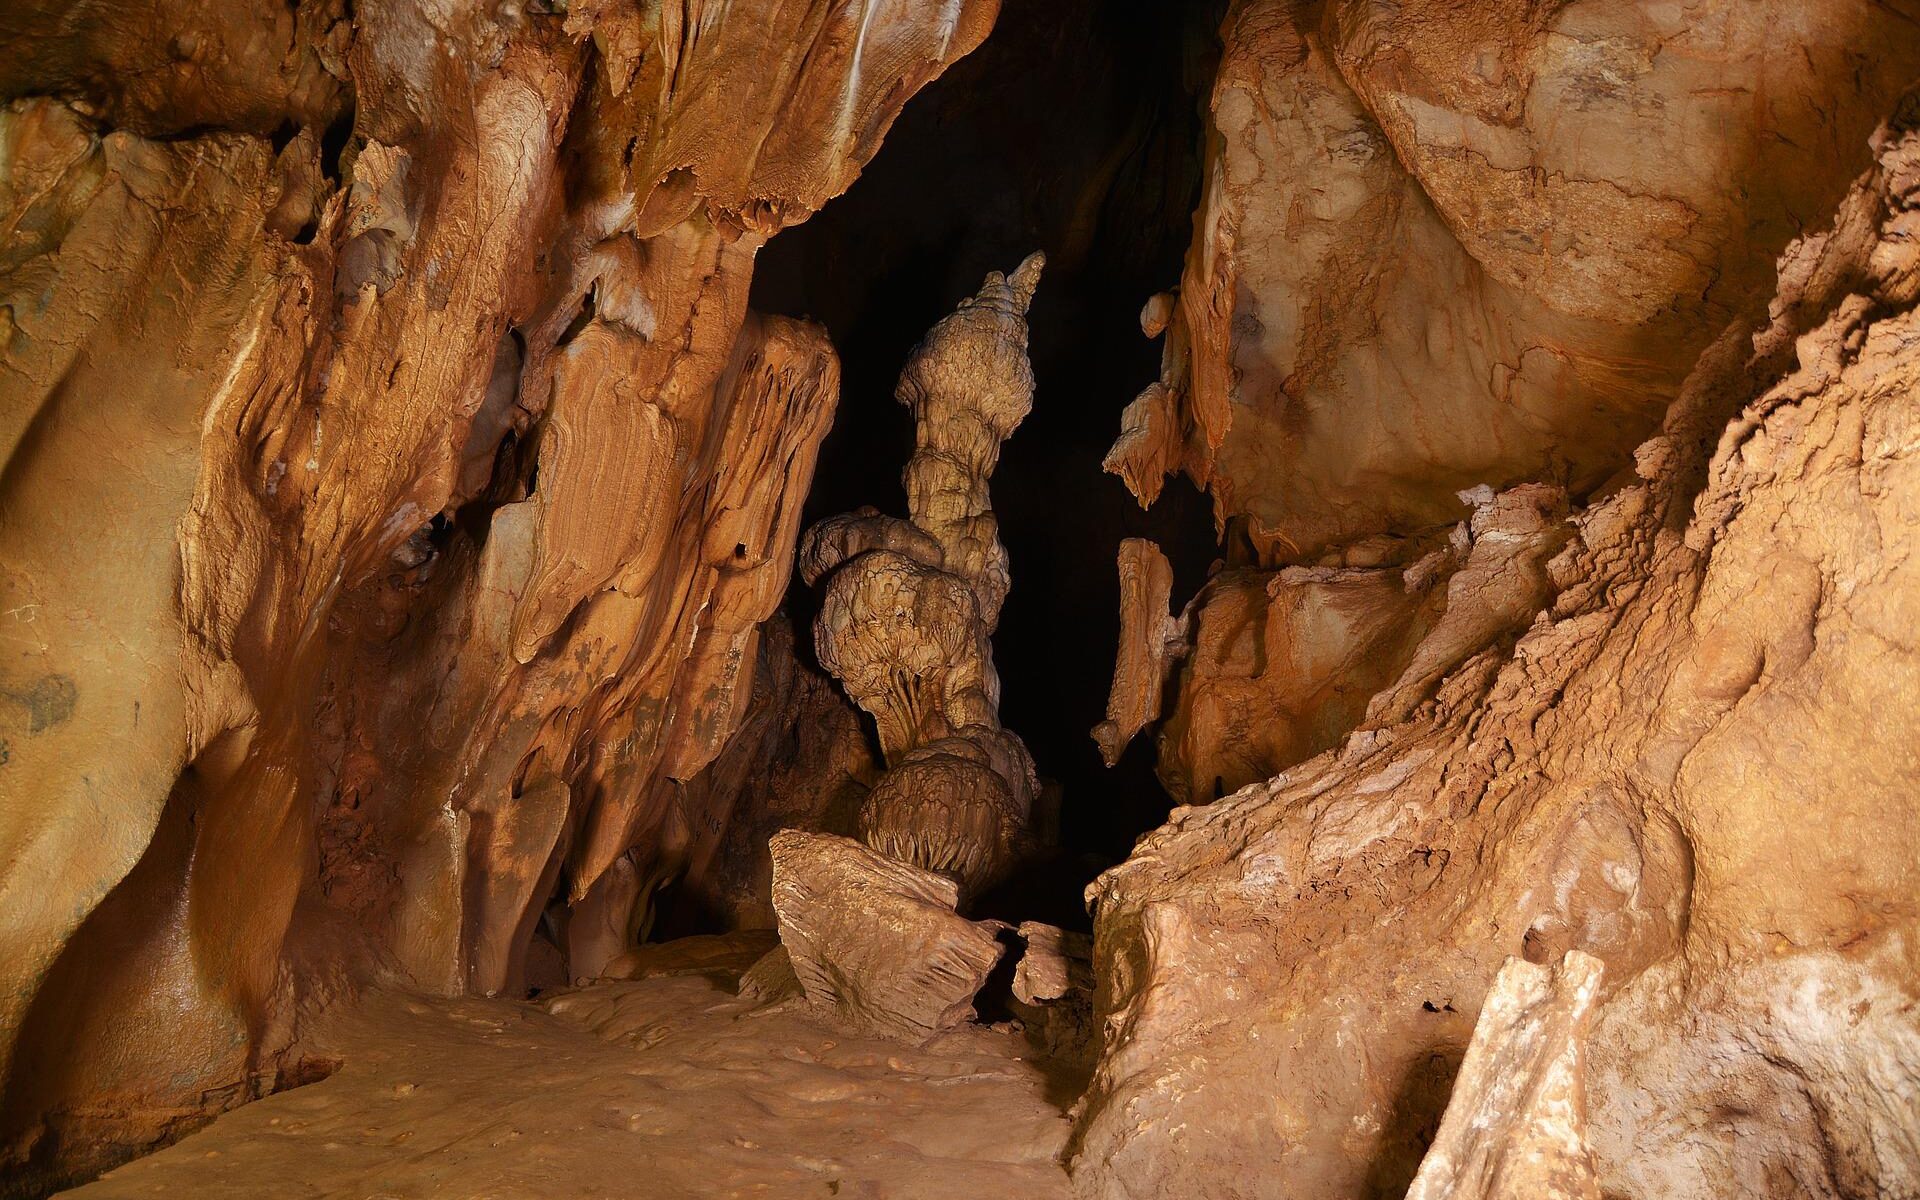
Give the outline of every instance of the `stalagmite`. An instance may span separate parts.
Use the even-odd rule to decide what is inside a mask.
[[[1006,550],[1000,541],[987,487],[1001,446],[1031,409],[1033,386],[1025,318],[1045,260],[1036,252],[1008,276],[992,272],[977,293],[934,327],[908,360],[895,394],[915,414],[916,449],[903,474],[911,516],[904,522],[867,509],[823,522],[807,532],[801,554],[803,576],[826,583],[814,634],[820,662],[876,721],[887,770],[862,805],[859,828],[865,843],[903,861],[951,875],[970,896],[1006,869],[1038,788],[1034,768],[1022,742],[998,725],[999,685],[989,640],[1010,585]]]

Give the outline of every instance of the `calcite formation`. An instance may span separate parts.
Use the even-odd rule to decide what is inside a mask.
[[[1487,996],[1433,1143],[1407,1193],[1407,1200],[1599,1200],[1593,1162],[1585,1141],[1584,1064],[1587,1027],[1604,971],[1601,961],[1574,949],[1552,969],[1513,957],[1503,966]]]
[[[838,399],[836,356],[819,327],[747,310],[755,250],[849,185],[912,93],[987,35],[996,0],[941,5],[333,2],[188,6],[143,0],[115,5],[14,4],[0,18],[0,447],[0,623],[0,1075],[6,1079],[6,1171],[62,1172],[171,1135],[201,1114],[303,1077],[291,1046],[307,1017],[372,978],[443,992],[517,992],[534,927],[602,962],[648,925],[651,896],[716,839],[729,789],[704,782],[748,706],[760,624],[783,598],[816,451]]]
[[[739,729],[697,785],[705,791],[698,804],[714,819],[693,833],[686,869],[674,890],[678,903],[701,914],[719,914],[729,928],[772,930],[776,922],[771,900],[770,837],[786,828],[855,836],[861,806],[882,771],[859,711],[849,704],[832,679],[799,660],[795,631],[783,613],[764,623],[753,679],[753,694]],[[679,915],[669,910],[663,918],[672,923]]]
[[[1907,1195],[1920,1189],[1913,1114],[1920,1109],[1920,1032],[1913,1010],[1918,758],[1905,735],[1920,696],[1920,663],[1909,638],[1920,600],[1914,388],[1920,377],[1920,246],[1909,235],[1920,200],[1920,102],[1905,98],[1871,142],[1876,161],[1829,216],[1783,253],[1771,303],[1715,338],[1626,472],[1560,519],[1558,492],[1523,488],[1480,498],[1485,521],[1448,589],[1448,610],[1339,747],[1205,807],[1183,808],[1091,889],[1105,1047],[1077,1137],[1076,1190],[1085,1197],[1348,1197],[1403,1189],[1439,1129],[1443,1155],[1464,1148],[1441,1109],[1482,1103],[1488,1076],[1466,1048],[1505,960],[1552,965],[1574,950],[1603,962],[1585,1045],[1586,1138],[1599,1195],[1670,1198]]]
[[[1032,921],[1022,921],[1016,931],[1022,945],[1015,965],[1009,1009],[1022,1021],[1030,1043],[1034,1044],[1041,1058],[1076,1071],[1090,1071],[1101,1048],[1093,1007],[1094,980],[1091,939],[1087,935]]]
[[[915,424],[903,516],[863,507],[802,528],[842,369],[823,327],[749,306],[757,253],[851,185],[913,95],[989,35],[999,0],[13,0],[0,27],[0,1195],[41,1196],[265,1095],[186,1143],[93,1184],[99,1195],[607,1191],[1064,1195],[1090,1200],[1543,1197],[1676,1200],[1920,1197],[1920,329],[1920,8],[1899,0],[1221,0],[1218,46],[1184,46],[1188,77],[1212,76],[1203,146],[1170,149],[1155,109],[1187,88],[1148,79],[1124,140],[1029,165],[1060,276],[1084,285],[1104,235],[1196,189],[1191,246],[1138,315],[1157,348],[1105,462],[1144,505],[1182,473],[1208,496],[1220,560],[1192,596],[1173,594],[1192,545],[1120,541],[1120,651],[1097,747],[1110,765],[1144,733],[1177,809],[1087,889],[1094,933],[963,915],[1020,901],[1039,784],[1032,756],[1002,721],[994,638],[1012,576],[988,482],[1035,397],[1027,318],[1043,260],[992,275],[911,353],[896,392]],[[1029,75],[1075,49],[1067,16],[1006,59]],[[915,151],[951,175],[1006,147],[967,136]],[[1148,801],[1074,794],[1070,834]],[[1093,480],[1058,471],[1062,529]],[[1148,525],[1092,522],[1089,547]],[[1127,329],[1055,330],[1091,348]]]
[[[1233,0],[1221,28],[1204,188],[1179,286],[1144,305],[1141,329],[1163,339],[1161,372],[1126,410],[1106,466],[1150,505],[1170,472],[1183,471],[1210,494],[1229,569],[1186,606],[1184,623],[1193,646],[1160,731],[1160,778],[1179,802],[1202,803],[1314,756],[1357,727],[1380,684],[1402,671],[1442,595],[1402,595],[1393,575],[1334,575],[1328,568],[1410,567],[1474,509],[1481,488],[1552,485],[1580,502],[1604,489],[1658,423],[1699,356],[1728,324],[1769,292],[1772,261],[1794,235],[1819,224],[1866,161],[1866,138],[1920,68],[1920,30],[1908,12],[1864,0],[1718,0],[1683,6],[1609,0],[1301,4],[1291,0]]]
[[[1218,521],[1268,566],[1386,531],[1407,534],[1459,517],[1459,490],[1540,480],[1543,467],[1580,493],[1602,483],[1655,426],[1697,357],[1732,317],[1768,290],[1772,260],[1792,236],[1822,220],[1864,162],[1864,141],[1920,65],[1920,41],[1908,12],[1867,0],[1715,0],[1687,5],[1611,0],[1300,4],[1293,0],[1233,0],[1222,28],[1222,55],[1213,84],[1206,181],[1178,290],[1148,303],[1141,326],[1165,338],[1162,374],[1128,410],[1109,465],[1150,502],[1168,470],[1185,470],[1214,497]]]
[[[1032,408],[1033,382],[1025,317],[1045,262],[1036,252],[1008,276],[996,272],[916,347],[901,375],[896,396],[915,416],[916,448],[903,473],[911,517],[901,521],[868,508],[823,521],[809,530],[799,553],[803,578],[825,584],[814,636],[820,662],[875,721],[887,769],[861,805],[858,828],[866,844],[899,860],[952,876],[970,895],[1006,869],[1038,788],[1032,760],[1020,740],[998,724],[1000,689],[989,640],[1010,586],[1007,556],[990,502],[989,482],[1003,444]]]
[[[1144,539],[1130,538],[1122,542],[1117,556],[1120,588],[1120,640],[1105,718],[1091,733],[1107,766],[1115,766],[1127,744],[1141,729],[1160,718],[1171,665],[1186,654],[1185,627],[1167,613],[1172,590],[1172,567],[1158,546]]]
[[[1180,803],[1206,803],[1335,746],[1361,721],[1403,716],[1430,694],[1434,683],[1466,657],[1519,634],[1552,590],[1544,565],[1568,537],[1565,493],[1556,486],[1529,483],[1497,494],[1483,485],[1460,496],[1475,508],[1440,539],[1363,539],[1311,566],[1228,569],[1213,576],[1177,619],[1166,616],[1166,562],[1149,543],[1122,543],[1121,640],[1109,708],[1126,710],[1126,725],[1111,718],[1093,731],[1110,766],[1134,731],[1162,717],[1162,691],[1174,663],[1181,662],[1175,701],[1159,729],[1158,772],[1167,791]],[[1145,567],[1150,588],[1139,595],[1128,575]],[[1418,555],[1399,565],[1378,565],[1384,560]]]

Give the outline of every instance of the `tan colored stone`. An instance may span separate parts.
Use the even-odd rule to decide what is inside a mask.
[[[1092,981],[1091,958],[1091,938],[1039,922],[1025,921],[1016,930],[1026,946],[1015,969],[1013,993],[1018,1000],[1030,1004],[1045,1004],[1065,998],[1071,991],[1089,991]]]
[[[1205,807],[1183,809],[1091,888],[1105,1049],[1086,1099],[1074,1172],[1079,1195],[1334,1198],[1397,1188],[1414,1178],[1495,973],[1510,956],[1545,965],[1577,950],[1606,964],[1586,1042],[1586,1134],[1599,1194],[1668,1198],[1904,1195],[1920,1187],[1920,1160],[1906,1134],[1920,1100],[1912,996],[1920,763],[1906,747],[1920,689],[1920,663],[1908,637],[1920,598],[1912,391],[1920,375],[1909,213],[1920,201],[1920,138],[1908,100],[1874,142],[1878,161],[1825,224],[1784,254],[1767,318],[1733,325],[1700,360],[1658,433],[1638,448],[1634,475],[1573,512],[1571,538],[1543,567],[1553,595],[1529,622],[1521,599],[1539,588],[1528,545],[1558,524],[1540,494],[1514,496],[1518,557],[1449,592],[1448,626],[1429,632],[1430,700],[1390,706],[1333,750]],[[1703,1114],[1724,1123],[1725,1136],[1701,1137]]]
[[[101,1157],[279,1085],[307,1022],[366,981],[397,978],[430,991],[520,991],[532,928],[604,964],[651,924],[653,895],[716,843],[732,791],[708,773],[747,712],[760,627],[784,596],[815,456],[838,399],[838,362],[819,327],[747,311],[752,262],[763,241],[847,188],[911,95],[986,36],[998,4],[968,0],[939,8],[687,3],[652,14],[623,4],[42,4],[0,15],[0,509],[7,662],[0,665],[0,1065],[9,1174],[29,1150],[59,1179],[59,1154]],[[571,939],[547,892],[561,878],[589,917]],[[62,1142],[42,1134],[76,1113],[103,1114]],[[8,1058],[23,1036],[39,1047],[16,1069]]]
[[[1162,711],[1163,693],[1172,664],[1186,653],[1184,626],[1168,613],[1172,586],[1172,567],[1156,545],[1143,539],[1124,539],[1117,558],[1120,583],[1120,639],[1105,719],[1091,732],[1107,766],[1112,767],[1138,731],[1159,718]]]
[[[806,534],[800,557],[805,576],[826,581],[814,635],[819,662],[875,720],[888,771],[862,803],[858,830],[867,844],[905,862],[950,874],[968,899],[1005,872],[1038,790],[1036,771],[1022,742],[999,725],[1000,686],[989,641],[1011,582],[988,487],[1002,444],[1031,409],[1033,386],[1025,316],[1046,260],[1036,252],[1008,276],[992,271],[976,294],[935,325],[909,358],[895,394],[916,416],[916,448],[903,473],[911,517],[906,522],[866,508],[821,522]]]
[[[1212,91],[1207,175],[1175,304],[1153,306],[1142,328],[1166,328],[1162,375],[1127,410],[1109,465],[1149,504],[1163,472],[1181,468],[1212,494],[1220,527],[1235,522],[1268,566],[1314,558],[1322,548],[1387,530],[1408,535],[1461,518],[1460,490],[1532,481],[1551,462],[1577,497],[1604,482],[1656,426],[1695,360],[1731,318],[1769,291],[1772,260],[1799,230],[1819,222],[1866,162],[1865,139],[1920,66],[1920,35],[1905,14],[1871,0],[1723,0],[1680,6],[1610,0],[1294,4],[1291,0],[1235,0],[1222,26],[1222,55]]]
[[[832,835],[785,831],[772,839],[773,895],[781,942],[807,999],[855,1027],[920,1042],[973,1017],[973,999],[1004,951],[990,927],[961,918],[954,912],[960,894],[952,880]]]
[[[1407,1193],[1407,1200],[1598,1200],[1599,1192],[1585,1137],[1584,1042],[1605,967],[1601,961],[1575,949],[1552,969],[1510,957],[1496,978],[1483,1007],[1435,1139]]]

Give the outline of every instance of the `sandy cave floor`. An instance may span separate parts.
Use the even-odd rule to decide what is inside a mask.
[[[134,1196],[415,1198],[836,1196],[1013,1200],[1067,1195],[1067,1175],[1059,1164],[1070,1126],[1064,1111],[1081,1083],[1032,1060],[1026,1039],[1006,1026],[956,1029],[923,1049],[844,1033],[793,1001],[760,1007],[735,995],[735,973],[715,970],[596,984],[530,1003],[376,993],[330,1022],[315,1046],[343,1063],[329,1078],[225,1113],[206,1129],[66,1195],[97,1199]]]

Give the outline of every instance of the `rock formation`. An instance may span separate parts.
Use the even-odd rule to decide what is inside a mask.
[[[837,361],[819,328],[746,310],[756,248],[848,186],[912,93],[986,36],[996,0],[939,5],[617,3],[188,5],[148,0],[105,7],[28,3],[0,15],[0,350],[6,472],[0,479],[0,616],[7,633],[0,688],[0,1060],[10,1172],[118,1154],[299,1074],[286,1050],[305,1017],[371,978],[447,992],[514,992],[550,892],[597,929],[644,929],[649,898],[712,824],[700,784],[748,702],[758,629],[783,596],[815,453],[837,400]]]
[[[1204,808],[1184,808],[1091,890],[1105,1049],[1077,1139],[1076,1188],[1082,1196],[1346,1197],[1395,1191],[1414,1177],[1499,967],[1510,955],[1545,965],[1576,949],[1605,963],[1586,1048],[1587,1133],[1599,1194],[1648,1197],[1908,1195],[1920,1187],[1912,1134],[1920,1093],[1912,1007],[1917,762],[1907,741],[1920,675],[1906,632],[1917,614],[1913,384],[1920,371],[1920,250],[1907,234],[1920,199],[1920,107],[1909,97],[1871,142],[1876,161],[1830,216],[1784,252],[1771,305],[1729,325],[1704,353],[1628,472],[1576,503],[1567,527],[1544,491],[1482,494],[1477,540],[1447,586],[1448,608],[1340,746]],[[1476,1069],[1462,1074],[1460,1103],[1475,1104]]]
[[[898,860],[952,876],[969,895],[1006,869],[1038,788],[1034,767],[1021,741],[998,725],[999,684],[989,641],[1010,585],[1006,558],[987,486],[1004,442],[1031,409],[1033,389],[1025,317],[1045,260],[1036,252],[1008,276],[992,272],[976,294],[936,325],[912,354],[901,376],[896,396],[915,415],[916,449],[903,474],[911,517],[903,522],[866,508],[811,527],[799,552],[803,579],[826,582],[814,636],[820,662],[876,722],[887,769],[861,806],[858,825],[863,842]]]
[[[1088,114],[1148,55],[1077,52],[1091,0],[1050,6],[1006,63],[946,92],[929,135],[886,169],[925,191],[860,199],[883,243],[858,285],[959,272],[955,241],[1046,246],[1053,296],[1121,257],[1144,265],[1099,320],[1037,325],[1069,455],[1013,442],[1000,498],[1061,495],[1051,609],[999,621],[1011,585],[989,481],[1030,409],[1036,256],[992,276],[910,356],[896,396],[914,423],[903,514],[847,469],[815,489],[842,391],[840,353],[815,321],[752,311],[756,256],[847,189],[922,87],[971,52],[1001,0],[16,0],[0,7],[0,1198],[40,1195],[189,1136],[99,1183],[99,1194],[601,1193],[656,1173],[663,1194],[1010,1194],[1088,1200],[1920,1198],[1920,5],[1915,0],[1201,0],[1153,37],[1211,26],[1096,122],[1103,143],[995,137],[985,124],[1050,120],[1032,96],[1068,91]],[[1123,860],[1163,796],[1072,791],[1056,823],[1026,744],[1001,723],[1001,670],[1060,619],[1117,542],[1121,638],[1104,719],[1093,731],[1117,778],[1155,760],[1177,805]],[[1019,911],[1044,822],[1086,839],[1046,860],[1069,897],[1092,877],[1092,939]],[[1089,726],[1103,663],[1044,697],[1092,771]],[[1198,196],[1184,267],[1163,253],[1167,216]],[[799,257],[835,293],[847,255]],[[903,346],[937,306],[899,305]],[[1165,517],[1210,504],[1211,536]]]
[[[1266,566],[1316,555],[1325,547],[1386,532],[1406,535],[1459,517],[1459,490],[1547,479],[1583,492],[1605,480],[1657,423],[1697,356],[1742,308],[1767,292],[1773,258],[1794,234],[1821,221],[1862,164],[1861,146],[1915,70],[1915,33],[1899,6],[1841,0],[1811,8],[1794,0],[1718,0],[1686,7],[1608,0],[1300,4],[1291,0],[1234,0],[1223,27],[1205,188],[1178,293],[1148,303],[1142,328],[1165,337],[1163,375],[1129,408],[1109,465],[1150,502],[1168,469],[1185,469],[1213,495],[1219,524]]]
[[[1601,961],[1575,950],[1553,969],[1513,957],[1503,966],[1487,996],[1434,1141],[1408,1191],[1406,1200],[1599,1200],[1593,1165],[1584,1139],[1584,1046],[1589,1019],[1604,971]]]
[[[1164,339],[1162,374],[1128,408],[1107,464],[1148,505],[1168,472],[1183,470],[1210,492],[1231,568],[1412,566],[1469,506],[1477,488],[1554,483],[1581,499],[1605,482],[1656,424],[1695,360],[1727,322],[1768,291],[1773,258],[1794,234],[1821,222],[1863,160],[1865,139],[1920,63],[1911,17],[1863,0],[1836,0],[1813,19],[1803,4],[1718,1],[1684,10],[1639,3],[1298,4],[1288,0],[1235,0],[1223,25],[1205,189],[1180,287],[1147,303],[1141,328]],[[1298,585],[1269,576],[1218,580],[1190,606],[1186,625],[1213,641],[1190,657],[1161,741],[1161,777],[1177,800],[1199,803],[1313,756],[1356,726],[1366,699],[1409,651],[1427,614],[1387,578]],[[1763,95],[1764,116],[1743,107]]]
[[[1107,766],[1115,765],[1128,742],[1142,729],[1160,717],[1170,666],[1187,652],[1184,627],[1167,613],[1172,587],[1172,568],[1161,550],[1148,540],[1131,538],[1122,541],[1118,554],[1120,589],[1120,643],[1104,721],[1092,733]]]
[[[959,893],[954,880],[832,835],[785,831],[772,838],[773,894],[781,945],[806,996],[854,1027],[919,1043],[974,1016],[973,1000],[1004,951],[991,928],[956,915]]]
[[[783,613],[764,623],[750,702],[739,729],[712,766],[688,787],[702,791],[693,804],[713,819],[691,835],[685,870],[670,899],[691,910],[683,923],[697,925],[700,915],[720,914],[728,928],[772,930],[777,922],[771,902],[772,867],[770,837],[786,828],[855,837],[861,806],[882,771],[858,710],[848,703],[832,679],[799,660],[794,629]],[[684,917],[671,906],[662,916],[671,925]]]

